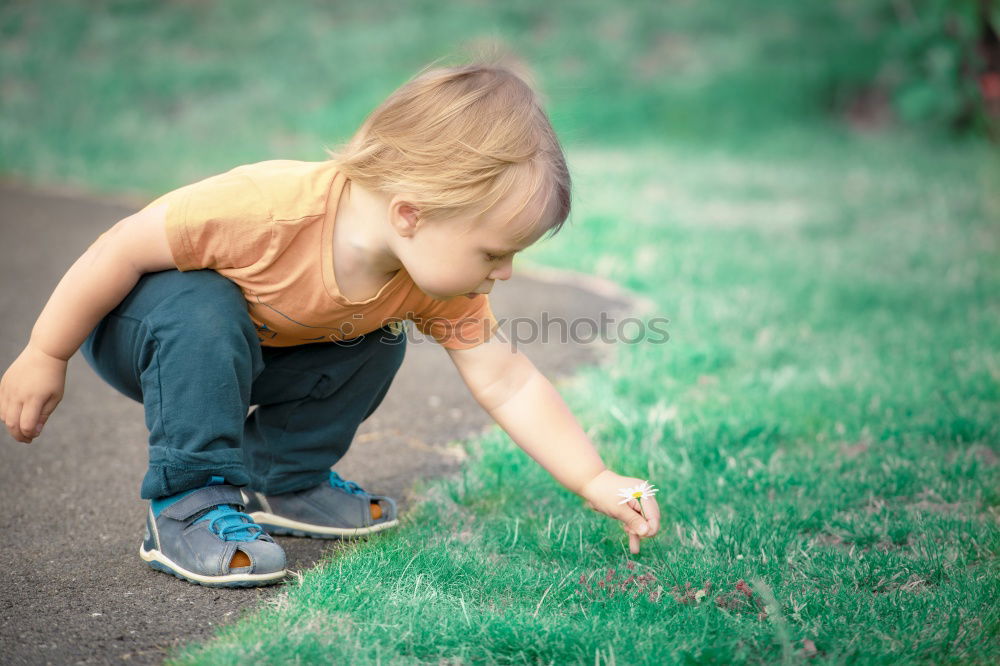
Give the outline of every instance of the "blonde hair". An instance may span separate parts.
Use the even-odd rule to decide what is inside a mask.
[[[336,151],[326,151],[346,177],[368,189],[390,195],[411,193],[421,218],[444,219],[471,212],[481,216],[514,189],[526,193],[513,219],[532,201],[543,211],[539,223],[551,234],[557,233],[569,215],[571,182],[563,152],[530,79],[518,73],[512,64],[482,62],[435,69],[433,63],[396,90],[368,116],[352,138]]]

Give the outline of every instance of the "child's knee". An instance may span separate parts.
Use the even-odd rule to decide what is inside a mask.
[[[249,336],[258,341],[250,318],[245,299],[238,285],[212,270],[200,270],[181,273],[177,271],[171,278],[169,295],[162,301],[158,321],[170,320],[180,323],[188,333],[201,337],[220,335],[238,331],[245,337]]]
[[[194,311],[209,313],[213,311],[227,313],[233,311],[246,312],[246,301],[238,285],[214,271],[208,270],[198,270],[178,274],[183,277],[178,283],[179,295],[186,295],[190,297],[189,307]]]

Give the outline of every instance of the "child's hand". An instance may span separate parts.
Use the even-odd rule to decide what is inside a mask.
[[[623,528],[629,536],[631,554],[639,554],[640,539],[654,536],[659,528],[660,514],[657,502],[652,496],[642,500],[642,508],[645,512],[646,520],[642,515],[638,500],[631,500],[623,504],[619,504],[623,499],[618,493],[619,489],[633,487],[642,483],[642,479],[621,476],[609,470],[604,470],[588,483],[581,493],[586,501],[586,506],[623,522]],[[646,529],[642,531],[644,525]]]
[[[68,362],[51,356],[29,344],[8,369],[0,380],[0,420],[5,424],[11,436],[19,442],[29,443],[40,434],[40,430],[63,397]]]

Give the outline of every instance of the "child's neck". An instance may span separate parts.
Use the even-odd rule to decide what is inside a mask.
[[[402,264],[390,248],[385,235],[391,228],[387,221],[388,201],[379,195],[363,188],[355,182],[348,181],[342,193],[335,226],[339,242],[368,274],[373,276],[388,275],[402,268]]]

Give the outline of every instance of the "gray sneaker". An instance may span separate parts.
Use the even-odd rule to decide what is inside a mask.
[[[331,471],[329,480],[307,490],[277,495],[265,495],[261,493],[244,491],[246,499],[246,510],[253,520],[272,534],[324,538],[340,538],[369,535],[398,525],[396,501],[386,496],[367,493],[356,483],[344,480],[335,472]]]
[[[284,550],[246,514],[240,512],[244,503],[239,488],[229,485],[212,485],[196,490],[164,508],[155,517],[151,502],[147,515],[146,535],[140,549],[140,557],[153,568],[201,585],[223,587],[250,587],[277,583],[286,575]]]

